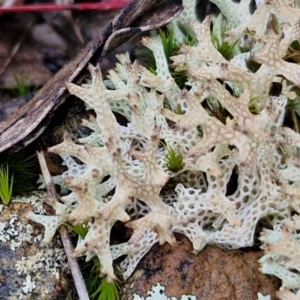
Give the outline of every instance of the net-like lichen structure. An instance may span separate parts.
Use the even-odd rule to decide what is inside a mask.
[[[195,252],[199,252],[206,244],[214,244],[228,249],[252,246],[258,222],[262,220],[265,225],[274,230],[263,234],[264,247],[269,254],[262,259],[262,271],[281,277],[285,288],[296,289],[300,288],[299,237],[294,232],[300,228],[299,221],[300,170],[299,157],[300,135],[293,129],[283,126],[287,103],[292,90],[300,86],[300,65],[285,58],[289,47],[300,38],[300,11],[298,2],[283,0],[257,1],[257,8],[252,15],[249,9],[251,0],[242,0],[239,4],[229,0],[211,1],[219,7],[221,14],[217,17],[208,16],[201,22],[197,19],[195,11],[196,1],[188,0],[182,2],[185,9],[180,17],[167,26],[174,31],[174,42],[180,44],[179,53],[167,58],[161,36],[155,31],[140,42],[152,52],[157,67],[154,73],[137,61],[132,62],[128,54],[118,55],[119,62],[114,70],[110,71],[107,79],[103,80],[99,66],[89,65],[92,81],[81,86],[68,84],[69,92],[83,100],[96,115],[82,124],[93,130],[91,134],[75,143],[66,132],[62,143],[48,150],[63,157],[69,171],[61,176],[71,193],[61,198],[62,203],[56,205],[57,216],[52,217],[29,215],[32,219],[46,226],[45,240],[49,241],[55,230],[61,223],[68,221],[74,224],[88,223],[89,232],[74,250],[76,254],[97,255],[101,263],[101,273],[114,280],[113,259],[126,255],[121,265],[125,279],[130,275],[139,261],[155,242],[175,244],[174,231],[186,235],[192,242]],[[110,239],[112,226],[118,221],[124,222],[133,232],[127,243],[112,245]],[[163,145],[180,150],[183,160],[183,168],[175,172],[169,171],[165,158],[167,150]],[[232,49],[232,57],[226,59],[212,38],[212,31],[221,40],[225,25],[227,29],[223,43]],[[184,88],[180,88],[174,77],[174,72],[183,72],[187,79]],[[183,27],[196,40],[193,45],[184,43]],[[273,83],[281,81],[281,91],[274,96],[271,92]],[[224,118],[218,116],[215,109],[220,107],[225,114]],[[282,295],[290,291],[280,291]],[[284,296],[280,299],[292,299]],[[257,69],[252,68],[254,62]]]

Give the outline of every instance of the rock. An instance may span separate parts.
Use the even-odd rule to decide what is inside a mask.
[[[250,300],[257,300],[258,291],[264,295],[270,295],[274,299],[276,290],[280,288],[280,282],[277,278],[260,273],[259,268],[258,259],[263,255],[262,251],[233,250],[227,251],[216,247],[208,246],[197,255],[192,254],[192,247],[190,241],[183,236],[179,236],[177,243],[173,246],[166,244],[162,246],[156,244],[140,263],[134,273],[123,286],[121,292],[121,300],[129,300],[133,299],[133,294],[137,294],[146,298],[147,292],[151,290],[151,287],[158,283],[166,287],[165,294],[169,297],[175,297],[180,300],[182,294],[195,295],[198,299],[213,300],[233,300],[237,299]]]
[[[0,273],[0,299],[11,300],[29,300],[33,299],[46,300],[51,299],[60,300],[65,300],[68,294],[73,294],[73,287],[69,280],[70,276],[63,247],[59,238],[55,237],[49,245],[41,246],[41,241],[43,238],[44,228],[34,223],[29,222],[26,218],[27,212],[31,210],[37,213],[43,213],[44,209],[42,203],[43,198],[47,197],[46,192],[40,192],[26,197],[19,197],[12,200],[17,202],[13,202],[7,207],[0,205],[0,264],[1,268]]]

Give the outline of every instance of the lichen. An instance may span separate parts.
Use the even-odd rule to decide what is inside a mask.
[[[166,295],[165,294],[165,287],[161,285],[159,283],[154,286],[152,286],[151,290],[147,292],[147,297],[145,298],[140,296],[136,294],[133,295],[133,300],[177,300],[177,298],[175,297],[169,297]],[[180,299],[181,300],[197,300],[197,298],[195,296],[191,295],[182,295]]]
[[[43,239],[41,229],[36,228],[23,217],[24,213],[29,210],[37,214],[45,214],[44,202],[48,195],[44,192],[33,192],[32,194],[24,196],[13,196],[10,207],[3,206],[0,217],[0,237],[2,256],[2,273],[7,275],[7,278],[10,283],[9,290],[4,283],[1,292],[6,299],[27,299],[37,296],[35,295],[49,294],[54,291],[54,284],[61,280],[61,276],[68,268],[64,251],[59,242],[50,243],[45,247],[39,247]],[[14,275],[14,279],[18,273],[19,279],[10,281]]]
[[[19,216],[16,212],[12,212],[7,219],[0,221],[0,241],[5,242],[9,241],[9,245],[10,249],[14,251],[21,246],[23,242],[27,242],[32,243],[34,240],[33,231],[33,227],[31,224],[25,223],[20,220]],[[12,203],[24,202],[32,204],[32,210],[38,214],[45,213],[43,206],[43,201],[40,194],[34,193],[27,197],[14,196],[12,199]],[[3,208],[2,215],[7,214],[7,209]],[[44,191],[41,195],[45,196]]]
[[[191,9],[181,21],[173,24],[173,29],[178,31],[180,22],[186,18],[191,22],[186,25],[196,38],[196,44],[192,46],[182,44],[178,54],[171,57],[173,71],[184,71],[188,79],[183,90],[179,88],[171,74],[159,35],[154,33],[141,42],[152,51],[156,62],[156,76],[138,62],[131,62],[128,55],[118,55],[119,63],[104,82],[99,67],[90,65],[88,69],[92,77],[92,83],[81,86],[68,84],[69,93],[83,100],[89,109],[93,109],[96,116],[83,123],[94,131],[90,136],[80,139],[77,145],[66,132],[63,142],[48,151],[61,155],[70,168],[64,181],[71,193],[63,197],[54,228],[66,220],[74,224],[88,222],[89,232],[75,250],[76,255],[87,253],[97,255],[102,265],[101,275],[107,275],[108,281],[115,278],[112,263],[118,257],[127,255],[121,266],[125,279],[131,274],[138,262],[155,242],[175,244],[174,232],[182,233],[192,241],[195,252],[199,252],[206,244],[214,244],[228,249],[252,246],[257,223],[263,218],[271,228],[277,229],[286,222],[291,221],[291,206],[298,214],[299,202],[299,166],[297,152],[300,145],[300,135],[291,129],[283,126],[285,108],[291,88],[300,85],[300,65],[284,60],[287,49],[292,42],[299,39],[299,4],[281,0],[260,2],[256,11],[251,15],[249,11],[250,0],[238,2],[214,0],[222,12],[221,19],[212,24],[212,15],[200,22],[196,20]],[[299,266],[291,263],[298,259],[298,243],[292,233],[285,232],[279,240],[278,248],[267,240],[265,247],[272,259],[265,258],[262,269],[266,273],[275,274],[283,280],[283,287],[299,289],[299,275],[283,269]],[[227,43],[237,42],[232,61],[227,61],[215,47],[211,39],[211,26],[221,26],[227,20]],[[160,145],[160,140],[171,147],[180,149],[183,159],[183,168],[176,172],[169,171],[165,161],[166,149]],[[110,245],[111,229],[118,220],[133,230],[127,243]],[[208,104],[212,107],[217,102],[227,114],[225,119],[218,118],[207,109]],[[270,96],[271,87],[278,77],[282,78],[282,91],[276,96]],[[289,263],[274,266],[274,254],[278,257],[287,256]],[[178,183],[173,191],[165,188],[170,179]],[[48,226],[51,217],[40,218],[35,217],[36,221]],[[119,124],[115,111],[127,120],[127,125]],[[259,65],[258,71],[252,71],[248,64],[254,61]],[[238,46],[246,40],[248,45],[245,54]],[[294,219],[293,228],[299,230],[298,220]],[[178,32],[173,35],[180,41],[182,35]],[[70,166],[70,157],[76,158]],[[46,236],[47,241],[54,230]]]

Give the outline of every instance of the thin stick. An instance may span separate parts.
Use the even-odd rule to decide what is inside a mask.
[[[79,11],[86,10],[100,10],[102,11],[119,9],[123,8],[131,1],[127,0],[117,0],[113,1],[104,2],[96,3],[83,3],[62,5],[52,4],[37,4],[17,5],[9,7],[0,7],[0,13],[14,13],[31,12],[50,11],[73,10]]]
[[[77,292],[80,300],[90,300],[79,266],[77,261],[73,255],[73,247],[68,234],[67,230],[64,226],[60,226],[58,230],[63,244],[68,261],[74,281]],[[37,151],[37,156],[41,169],[44,179],[49,197],[50,197],[58,202],[58,198],[53,181],[47,166],[45,158],[43,151]]]

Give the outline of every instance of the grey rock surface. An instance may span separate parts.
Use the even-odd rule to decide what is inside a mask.
[[[33,299],[46,300],[52,299],[59,300],[65,300],[69,294],[73,295],[73,283],[69,280],[70,276],[63,248],[58,236],[48,245],[42,246],[41,242],[43,238],[44,227],[28,221],[26,215],[28,211],[42,212],[44,209],[42,205],[42,199],[46,196],[45,192],[41,192],[25,197],[19,197],[14,199],[14,201],[21,201],[12,203],[7,207],[0,205],[0,300],[29,300]],[[72,297],[68,299],[76,299]]]

